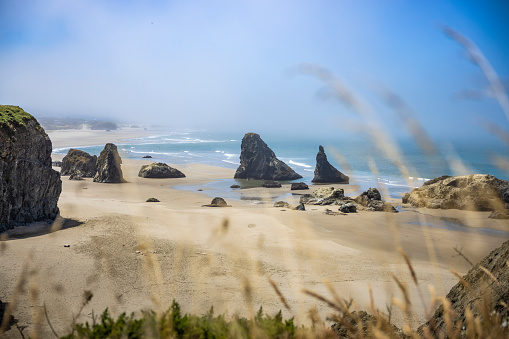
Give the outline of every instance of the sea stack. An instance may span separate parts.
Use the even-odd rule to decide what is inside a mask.
[[[247,179],[270,180],[291,180],[303,178],[282,161],[278,159],[274,153],[261,138],[257,133],[247,133],[243,138],[241,146],[240,164],[234,176],[235,179]]]
[[[93,179],[94,182],[105,183],[120,183],[125,182],[121,168],[121,164],[122,162],[117,150],[117,146],[112,143],[107,143],[105,147],[101,152],[97,160],[97,172]]]
[[[0,105],[0,233],[17,225],[22,225],[38,221],[51,221],[55,219],[59,211],[57,205],[62,186],[59,172],[53,170],[51,158],[52,146],[51,140],[35,118],[17,106]]]
[[[316,158],[316,165],[314,173],[313,183],[332,183],[349,184],[349,177],[344,174],[331,165],[328,161],[323,147],[320,144],[319,149]]]
[[[71,175],[77,175],[83,177],[87,177],[92,178],[96,175],[96,170],[97,156],[92,156],[88,153],[80,150],[71,148],[68,152],[66,156],[62,159],[61,172],[60,172],[62,176]]]

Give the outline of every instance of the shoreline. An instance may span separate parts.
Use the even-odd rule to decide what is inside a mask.
[[[46,304],[50,319],[59,334],[63,334],[81,305],[83,291],[91,291],[94,296],[77,321],[86,321],[93,311],[98,314],[108,307],[112,315],[135,312],[145,309],[165,310],[174,298],[179,302],[183,312],[206,313],[212,305],[218,314],[249,316],[261,306],[267,314],[274,315],[281,309],[284,318],[295,317],[296,324],[309,324],[308,311],[315,306],[323,322],[332,311],[327,305],[301,292],[306,289],[331,298],[325,280],[345,299],[353,298],[355,310],[370,310],[370,290],[374,305],[383,312],[393,297],[402,298],[401,293],[391,274],[405,284],[414,306],[412,315],[408,317],[395,306],[392,315],[394,323],[400,326],[406,323],[415,328],[429,317],[430,296],[426,286],[434,285],[437,295],[444,296],[458,280],[449,269],[465,274],[471,266],[453,250],[458,249],[473,262],[477,262],[505,241],[509,236],[476,232],[473,227],[507,229],[507,221],[488,219],[487,212],[406,208],[404,212],[394,213],[361,211],[353,214],[332,216],[323,213],[328,206],[306,205],[306,212],[272,207],[272,195],[291,193],[289,186],[280,189],[258,188],[242,189],[245,199],[226,199],[231,208],[202,208],[212,200],[204,191],[177,189],[183,185],[206,188],[211,182],[231,179],[234,173],[233,169],[195,163],[178,166],[187,178],[167,179],[150,179],[137,177],[140,167],[154,159],[123,159],[122,168],[127,182],[120,184],[93,183],[91,177],[81,182],[62,177],[63,187],[59,202],[61,218],[53,226],[57,231],[48,233],[52,226],[39,225],[39,230],[27,235],[27,228],[17,228],[11,239],[2,242],[3,273],[0,277],[0,300],[10,302],[16,296],[18,302],[12,314],[31,330],[39,326],[41,336],[52,335],[45,321],[38,324],[34,315]],[[448,219],[464,223],[473,230],[462,232],[445,228],[416,226],[426,223],[438,223]],[[28,286],[38,292],[34,301],[28,292],[16,293],[20,274],[27,270],[34,273],[24,277]],[[399,248],[408,254],[420,284],[415,286]],[[267,278],[275,282],[290,306],[290,310],[285,309]],[[75,138],[69,132],[67,142],[84,143],[92,138]],[[249,303],[244,293],[247,285],[252,292]],[[5,337],[12,338],[20,336],[11,329]],[[158,203],[145,202],[152,197],[159,199]],[[290,203],[299,196],[287,195]],[[425,304],[419,303],[422,294]]]

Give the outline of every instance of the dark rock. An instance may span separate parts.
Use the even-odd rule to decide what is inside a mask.
[[[52,164],[53,167],[62,167],[62,161],[53,161]]]
[[[354,201],[372,211],[379,211],[394,212],[398,211],[390,204],[383,201],[380,192],[375,188],[370,188],[354,199]]]
[[[59,172],[53,170],[51,158],[52,146],[51,140],[35,118],[17,106],[0,105],[0,233],[17,225],[24,225],[38,221],[54,221],[59,211],[57,205],[62,186]]]
[[[279,201],[274,203],[273,207],[280,208],[290,208],[290,206],[288,202],[283,201]]]
[[[159,202],[161,201],[155,198],[149,198],[145,201],[148,202]]]
[[[298,182],[300,183],[292,183],[291,186],[291,190],[304,190],[309,189],[308,185],[303,182]]]
[[[226,201],[222,198],[220,197],[216,197],[212,200],[211,204],[207,205],[203,205],[203,207],[230,207],[230,205],[227,205]]]
[[[450,312],[452,330],[459,333],[465,325],[466,332],[469,325],[465,315],[466,307],[470,308],[474,316],[487,324],[497,316],[501,320],[509,318],[509,310],[507,306],[503,306],[509,299],[509,270],[507,264],[509,260],[509,241],[505,241],[502,246],[494,250],[479,263],[472,268],[449,292],[446,297],[451,303],[452,312]],[[425,327],[430,331],[432,338],[446,337],[446,316],[443,305],[441,304],[430,319],[417,330],[422,334]],[[491,326],[483,326],[484,337],[497,338],[508,337],[509,332],[507,327],[501,327],[499,323],[493,322]]]
[[[235,185],[232,185],[229,187],[233,189],[240,188],[240,185],[234,184]]]
[[[258,134],[252,133],[247,133],[243,138],[241,146],[240,164],[233,178],[240,179],[278,180],[292,180],[301,178],[303,177],[295,172],[287,165],[276,157],[274,153],[260,137]]]
[[[351,203],[348,203],[341,205],[339,208],[340,211],[344,213],[353,213],[357,212],[357,208],[355,204]]]
[[[339,171],[328,162],[327,157],[322,146],[320,144],[319,149],[316,158],[316,165],[314,173],[313,183],[336,183],[349,184],[349,177]]]
[[[164,163],[153,163],[149,165],[143,165],[140,170],[138,174],[139,177],[148,178],[181,178],[186,176],[183,173],[176,169],[171,167]]]
[[[146,155],[141,158],[152,158],[152,156],[148,155]]]
[[[105,147],[101,152],[97,160],[97,172],[93,180],[94,182],[105,183],[120,183],[125,182],[121,168],[121,164],[122,162],[117,150],[117,146],[112,143],[107,143]]]
[[[60,172],[62,176],[71,175],[79,175],[83,177],[94,177],[96,173],[96,168],[97,156],[92,156],[88,153],[80,150],[74,149],[70,149],[67,154],[62,160],[62,167]]]
[[[334,189],[333,187],[327,188],[329,187],[323,187],[316,190],[311,194],[305,194],[300,197],[300,203],[316,205],[323,205],[342,204],[345,197],[343,189]]]
[[[269,188],[279,188],[283,186],[279,183],[280,182],[275,181],[265,181],[262,185],[262,187]]]
[[[17,321],[12,314],[8,314],[6,319],[3,318],[5,317],[8,307],[8,303],[3,303],[0,299],[0,323],[4,324],[3,321],[5,321],[5,326],[1,329],[4,331],[9,331],[13,325],[14,325],[19,322]]]
[[[74,180],[78,181],[85,180],[81,174],[77,174],[73,173],[69,176],[69,180]]]
[[[424,185],[404,195],[402,201],[417,207],[486,211],[496,211],[502,214],[507,214],[509,201],[509,182],[504,180],[498,179],[491,175],[475,174],[473,175],[450,177],[445,176],[429,181]]]
[[[301,203],[293,209],[295,209],[296,210],[303,211],[307,210],[305,208],[305,205],[302,203]]]

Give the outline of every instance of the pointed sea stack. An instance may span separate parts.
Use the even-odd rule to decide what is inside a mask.
[[[97,172],[93,179],[94,182],[107,183],[120,183],[125,182],[121,168],[122,161],[118,153],[116,145],[109,142],[101,152],[97,160]]]
[[[240,164],[234,176],[235,179],[247,179],[270,180],[291,180],[303,178],[287,165],[276,157],[274,153],[260,137],[257,133],[247,133],[243,138],[241,146]]]
[[[315,167],[313,183],[334,183],[349,184],[349,177],[339,171],[328,162],[327,157],[324,151],[324,149],[320,144],[319,149],[316,158],[316,167]]]

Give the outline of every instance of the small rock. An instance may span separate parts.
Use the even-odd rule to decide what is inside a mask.
[[[265,181],[262,185],[262,187],[269,188],[278,188],[282,187],[280,183],[276,181]]]
[[[273,207],[280,208],[290,208],[290,207],[289,203],[288,203],[284,201],[279,201],[274,203]]]
[[[295,210],[303,211],[307,210],[305,208],[305,205],[302,203],[300,203],[296,208],[295,206]]]
[[[248,228],[253,228],[257,225],[253,224],[250,224],[249,223]]]
[[[203,191],[203,189],[199,189],[196,191],[201,191],[199,192]]]
[[[323,212],[327,215],[339,215],[342,213],[336,212],[335,212],[329,209],[325,209],[325,212]]]
[[[149,198],[145,201],[148,202],[160,202],[158,199],[154,198]]]
[[[153,157],[149,155],[145,155],[145,156],[142,157],[144,158],[151,158]]]
[[[64,247],[70,247],[70,245],[68,244],[64,244]]]
[[[303,182],[298,182],[300,183],[292,183],[291,186],[291,190],[302,190],[309,189],[308,185]]]
[[[344,204],[339,207],[339,211],[343,212],[344,213],[355,213],[357,212],[357,208],[355,204],[351,203],[347,203],[345,204]]]
[[[69,180],[74,180],[78,181],[85,180],[81,174],[80,174],[73,173],[69,175]]]
[[[226,202],[223,198],[219,197],[215,197],[212,201],[211,204],[207,205],[203,205],[202,207],[231,207],[229,204],[228,206]]]
[[[235,185],[231,185],[230,188],[240,188],[240,185],[234,184]]]

